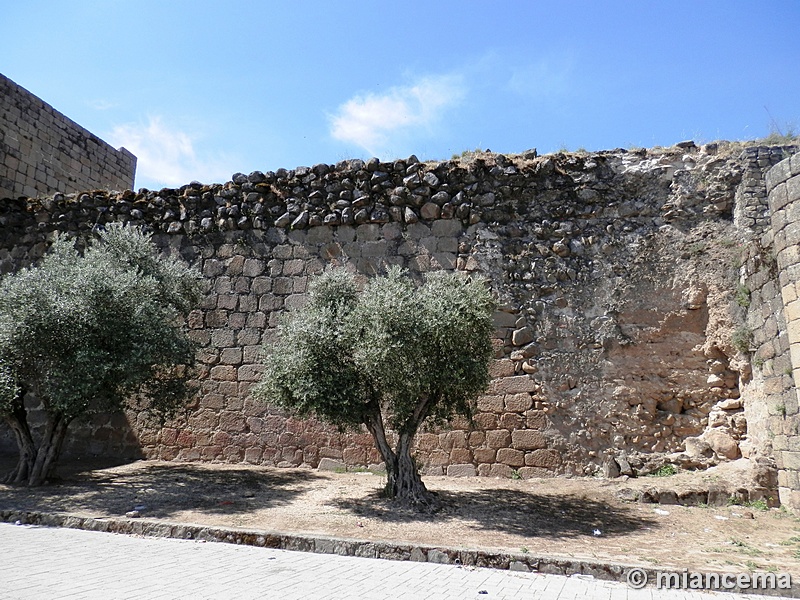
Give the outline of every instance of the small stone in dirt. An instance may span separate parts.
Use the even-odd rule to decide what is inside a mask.
[[[635,502],[638,500],[639,496],[638,492],[630,488],[622,488],[616,492],[616,496],[621,500],[625,502]]]
[[[251,498],[255,497],[255,493],[251,491],[246,491],[245,493],[244,491],[243,497],[247,498]]]
[[[140,512],[137,510],[133,510],[125,513],[126,518],[137,518],[140,516]]]

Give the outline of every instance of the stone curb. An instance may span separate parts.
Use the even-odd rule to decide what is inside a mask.
[[[80,517],[75,515],[16,510],[0,510],[0,522],[51,527],[59,527],[121,534],[227,543],[285,550],[391,560],[425,562],[569,576],[584,576],[625,583],[628,572],[633,568],[646,573],[650,588],[661,570],[623,563],[614,563],[542,556],[529,553],[508,553],[497,551],[361,540],[319,535],[305,535],[256,530],[173,523],[148,519]],[[794,581],[791,590],[758,590],[734,588],[726,592],[800,598],[800,586]]]

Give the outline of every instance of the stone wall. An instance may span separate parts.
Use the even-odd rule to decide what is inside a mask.
[[[0,74],[0,155],[2,159],[0,166],[0,198],[33,197],[95,189],[125,190],[133,187],[136,162],[136,157],[123,148],[117,150],[75,123],[26,90]]]
[[[775,397],[769,408],[769,430],[772,435],[773,452],[779,471],[779,489],[781,502],[800,510],[800,412],[798,408],[798,395],[800,388],[800,153],[779,163],[768,173],[767,179],[773,236],[771,260],[777,263],[778,285],[782,302],[784,324],[781,334],[783,348],[788,348],[788,358],[785,350],[775,368],[779,369],[778,375],[786,379],[781,397]]]
[[[769,378],[752,375],[750,343],[739,344],[736,331],[749,324],[761,346],[782,353],[775,314],[775,273],[757,261],[756,242],[766,236],[764,172],[789,148],[748,148],[730,143],[697,147],[689,142],[674,148],[540,156],[479,154],[470,159],[440,162],[358,160],[264,173],[237,174],[226,185],[191,184],[175,190],[77,194],[0,205],[0,273],[41,257],[56,230],[81,238],[106,222],[119,221],[150,227],[160,248],[197,266],[206,278],[208,297],[189,317],[190,334],[202,345],[200,392],[183,414],[162,428],[129,411],[125,436],[112,434],[120,424],[98,418],[73,439],[71,452],[136,454],[167,459],[244,461],[261,464],[316,466],[324,458],[362,466],[379,461],[370,437],[364,432],[342,434],[311,420],[301,420],[253,401],[247,394],[260,375],[259,352],[272,339],[284,310],[302,310],[308,279],[330,264],[341,264],[366,277],[397,263],[419,277],[431,269],[454,269],[486,276],[499,301],[492,384],[478,402],[474,423],[455,421],[450,429],[423,431],[415,452],[426,473],[509,475],[651,473],[667,461],[690,469],[741,457],[771,460],[768,408],[774,395]],[[742,281],[751,281],[747,302],[740,300]],[[765,321],[749,323],[758,308]],[[103,434],[87,448],[93,430]],[[789,381],[779,376],[780,395]]]

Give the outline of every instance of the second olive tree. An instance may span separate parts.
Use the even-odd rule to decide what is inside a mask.
[[[311,282],[307,307],[289,314],[274,345],[266,350],[266,370],[254,395],[305,415],[313,415],[343,428],[364,425],[371,434],[387,468],[386,495],[422,507],[431,505],[435,500],[422,481],[412,455],[413,438],[426,420],[441,423],[458,414],[470,417],[475,400],[490,382],[488,366],[492,353],[493,313],[495,302],[483,282],[458,273],[432,272],[418,286],[401,270],[393,267],[386,276],[370,279],[360,294],[353,276],[341,268],[328,270]]]

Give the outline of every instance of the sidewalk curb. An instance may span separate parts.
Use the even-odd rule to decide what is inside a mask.
[[[632,568],[646,573],[649,588],[663,570],[624,563],[614,563],[542,556],[529,553],[508,553],[497,551],[361,540],[319,535],[305,535],[256,530],[173,523],[159,520],[104,517],[84,517],[66,514],[16,510],[0,510],[0,522],[16,524],[67,528],[121,534],[227,543],[285,550],[391,560],[425,562],[569,576],[582,576],[625,583],[627,574]],[[790,590],[750,589],[733,588],[724,592],[800,598],[800,582],[794,581]]]

